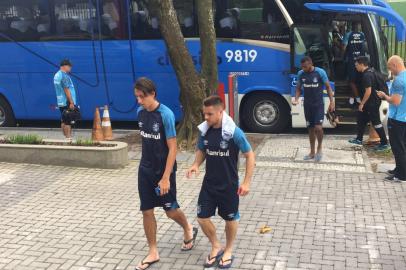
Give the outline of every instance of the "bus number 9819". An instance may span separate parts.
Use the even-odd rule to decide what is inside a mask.
[[[227,50],[225,53],[225,57],[227,58],[227,62],[229,62],[234,61],[238,63],[243,62],[254,62],[257,57],[258,54],[256,50],[234,50],[236,51],[231,50]]]

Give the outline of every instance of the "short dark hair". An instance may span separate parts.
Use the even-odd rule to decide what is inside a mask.
[[[307,56],[303,57],[301,60],[301,64],[308,62],[313,63],[313,61],[311,57]]]
[[[204,98],[203,104],[205,107],[214,106],[224,106],[222,99],[217,95],[214,95],[210,96],[205,99]]]
[[[69,59],[63,59],[60,63],[60,67],[65,66],[72,66],[72,64]]]
[[[136,82],[134,86],[134,89],[141,91],[144,95],[152,95],[156,96],[157,92],[156,91],[156,87],[152,80],[151,80],[146,77],[140,77]]]
[[[355,62],[362,65],[369,67],[370,63],[369,57],[365,56],[361,56],[357,57]]]

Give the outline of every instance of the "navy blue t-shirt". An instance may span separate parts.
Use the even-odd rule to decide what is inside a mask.
[[[343,42],[345,46],[346,44],[346,57],[348,62],[353,63],[354,63],[356,58],[360,56],[365,56],[366,50],[365,45],[365,41],[366,41],[364,33],[360,32],[348,32],[345,36]]]
[[[304,106],[323,106],[324,103],[323,98],[323,89],[326,82],[328,82],[328,78],[326,73],[322,68],[315,67],[314,70],[308,73],[303,71],[304,70],[299,71],[298,76],[298,82],[303,89],[304,93]]]
[[[235,131],[232,138],[228,140],[224,140],[222,136],[222,128],[210,128],[204,136],[199,136],[198,149],[204,152],[206,157],[206,173],[203,185],[208,185],[218,190],[226,190],[229,186],[238,185],[239,180],[238,177],[238,169],[237,165],[240,151],[244,153],[251,151],[251,147],[244,134],[240,128],[236,127]]]
[[[138,117],[138,123],[142,140],[142,155],[140,165],[141,166],[153,169],[157,177],[162,177],[165,170],[167,158],[169,151],[167,144],[167,139],[176,137],[175,120],[173,112],[166,106],[160,103],[156,110],[150,112],[139,106],[137,113]],[[173,169],[173,171],[176,171],[176,162]]]

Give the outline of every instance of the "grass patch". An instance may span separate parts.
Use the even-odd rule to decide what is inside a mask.
[[[27,134],[23,135],[10,135],[5,137],[4,142],[4,143],[15,144],[33,144],[35,145],[42,144],[43,138],[38,135],[32,134]]]
[[[116,144],[101,143],[96,141],[92,141],[91,139],[80,138],[72,142],[62,142],[64,141],[56,142],[44,141],[42,137],[38,135],[30,134],[23,135],[11,135],[7,136],[0,140],[0,144],[4,144],[27,145],[43,145],[66,146],[73,146],[96,147],[115,147]]]
[[[79,146],[97,146],[101,144],[90,139],[78,138],[77,140],[72,143],[72,145]]]

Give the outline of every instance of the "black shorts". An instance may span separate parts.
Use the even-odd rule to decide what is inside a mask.
[[[358,111],[358,118],[357,120],[359,125],[365,124],[369,122],[371,122],[375,128],[379,128],[383,126],[382,125],[380,113],[380,104],[369,104],[367,103],[364,107],[363,111],[362,112]]]
[[[227,221],[237,221],[240,219],[239,208],[239,204],[238,185],[231,186],[225,190],[218,190],[208,185],[203,184],[200,193],[198,201],[197,212],[197,218],[209,218],[215,215],[216,210],[218,207],[218,215]]]
[[[67,120],[64,116],[63,112],[68,109],[68,106],[63,106],[65,107],[59,107],[61,115],[61,122],[66,125],[71,125],[71,123],[68,119]]]
[[[166,195],[160,196],[156,194],[155,189],[158,185],[158,183],[161,179],[160,175],[156,175],[153,169],[140,165],[138,172],[138,188],[140,200],[140,210],[143,211],[150,210],[156,207],[162,207],[165,211],[169,211],[180,207],[176,199],[176,172],[172,173],[170,177],[170,190]]]
[[[304,110],[306,122],[306,124],[308,128],[312,128],[317,125],[322,125],[323,123],[325,114],[324,109],[324,104],[320,104],[318,105],[304,105]]]

